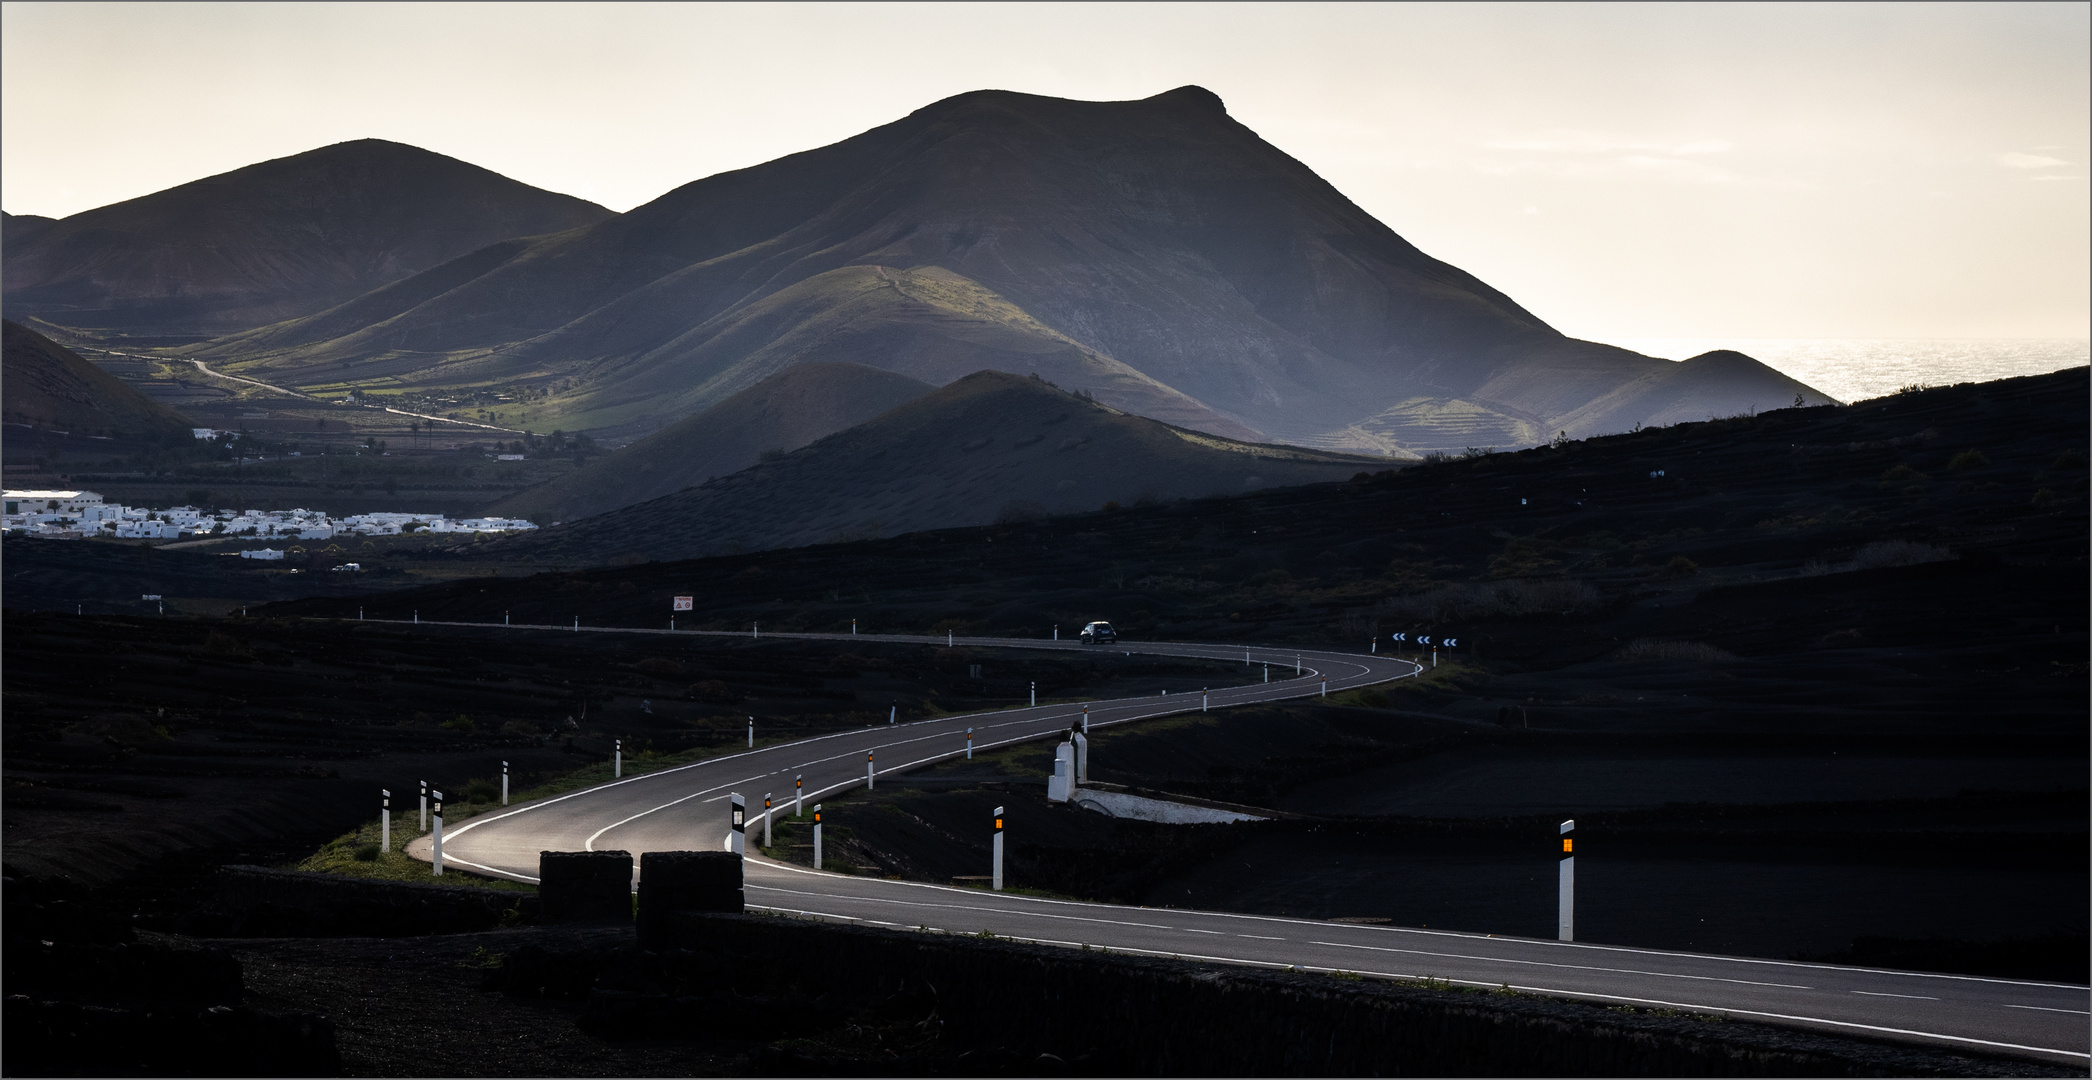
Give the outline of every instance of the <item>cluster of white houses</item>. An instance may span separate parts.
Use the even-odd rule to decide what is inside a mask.
[[[0,530],[49,538],[198,539],[214,536],[292,540],[322,540],[340,536],[379,536],[418,532],[441,533],[486,533],[531,530],[537,527],[528,520],[493,517],[452,519],[442,515],[382,512],[335,518],[321,512],[302,509],[271,511],[214,511],[185,506],[155,511],[104,502],[100,495],[89,491],[5,490]]]

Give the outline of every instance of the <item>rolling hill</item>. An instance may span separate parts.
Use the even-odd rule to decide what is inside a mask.
[[[190,421],[174,411],[155,402],[57,343],[10,320],[0,322],[0,399],[4,399],[4,422],[42,429],[128,439],[187,438]]]
[[[764,455],[789,451],[862,422],[933,391],[932,385],[898,374],[850,363],[808,362],[788,368],[698,414],[686,418],[649,437],[546,484],[499,502],[488,512],[546,522],[570,521],[649,500],[755,465]]]
[[[1120,409],[1219,435],[1408,456],[1433,449],[1537,443],[1562,430],[1577,435],[1829,400],[1745,356],[1679,364],[1564,336],[1482,281],[1421,252],[1308,169],[1233,119],[1212,92],[1187,86],[1140,101],[1082,102],[995,91],[961,94],[839,143],[698,181],[590,227],[486,248],[314,316],[216,340],[192,350],[247,374],[324,389],[363,379],[374,385],[509,387],[530,391],[512,421],[628,438],[708,407],[794,362],[847,359],[941,384],[980,367],[1045,377]]]
[[[61,325],[115,334],[195,340],[312,314],[507,238],[556,232],[599,223],[612,212],[583,200],[535,188],[449,157],[397,143],[365,138],[261,163],[57,220],[10,215],[6,221],[3,300],[11,318],[39,317]]]
[[[486,543],[483,547],[500,558],[587,564],[675,559],[1045,517],[1050,514],[1095,509],[1108,502],[1135,504],[1351,478],[1385,460],[1233,441],[1122,413],[1035,379],[983,370],[849,429],[702,485],[577,522]]]

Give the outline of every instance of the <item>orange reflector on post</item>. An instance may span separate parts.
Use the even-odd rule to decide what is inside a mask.
[[[1565,853],[1569,853],[1573,852],[1573,838],[1565,837],[1562,841],[1562,849]]]

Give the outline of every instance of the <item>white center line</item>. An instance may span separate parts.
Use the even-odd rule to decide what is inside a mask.
[[[2012,1004],[2004,1004],[2003,1007],[2017,1009],[2083,1015],[2092,1015],[2092,1013],[2084,1010],[2053,1008]]]
[[[1275,941],[1283,941],[1287,939],[1280,937],[1259,935],[1241,934],[1236,934],[1237,937],[1260,940]]]
[[[1853,990],[1852,993],[1860,995],[1917,1000],[1941,1000],[1935,997],[1879,992]]]

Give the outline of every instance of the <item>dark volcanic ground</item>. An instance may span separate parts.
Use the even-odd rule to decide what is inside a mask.
[[[185,880],[218,861],[281,862],[376,816],[380,787],[394,791],[394,808],[412,807],[419,779],[481,804],[494,797],[501,760],[509,760],[517,793],[547,778],[608,760],[612,739],[623,738],[628,769],[744,745],[751,714],[763,739],[794,738],[888,719],[1016,704],[1036,680],[1043,698],[1191,687],[1215,678],[1210,662],[874,645],[844,647],[707,638],[637,640],[542,631],[482,632],[377,624],[12,614],[5,640],[5,858],[14,873],[107,884],[149,867]]]
[[[698,595],[697,625],[720,628],[982,632],[1036,634],[1107,616],[1132,636],[1365,646],[1396,631],[1462,639],[1430,679],[1333,699],[1098,734],[1097,779],[1302,815],[1265,824],[1183,827],[1117,821],[1045,803],[1038,747],[932,771],[835,804],[838,855],[866,870],[941,880],[984,872],[986,810],[1010,805],[1013,880],[1029,888],[1138,902],[1369,919],[1545,936],[1555,821],[1581,824],[1579,935],[1592,940],[2084,981],[2087,837],[2086,372],[2077,371],[1638,433],[1551,449],[1440,463],[1341,484],[696,562],[500,578],[462,552],[417,556],[467,579],[396,594],[304,599],[235,619],[58,614],[55,598],[88,579],[113,598],[149,590],[137,551],[7,541],[5,854],[9,871],[98,882],[113,907],[154,917],[179,908],[217,862],[291,860],[370,816],[375,788],[425,778],[482,792],[503,757],[529,782],[600,762],[609,738],[624,737],[639,765],[739,743],[751,712],[767,738],[877,721],[886,712],[1008,705],[1036,678],[1048,697],[1190,688],[1225,677],[1227,666],[872,646],[481,631],[290,618],[370,615],[661,626],[673,594]]]

